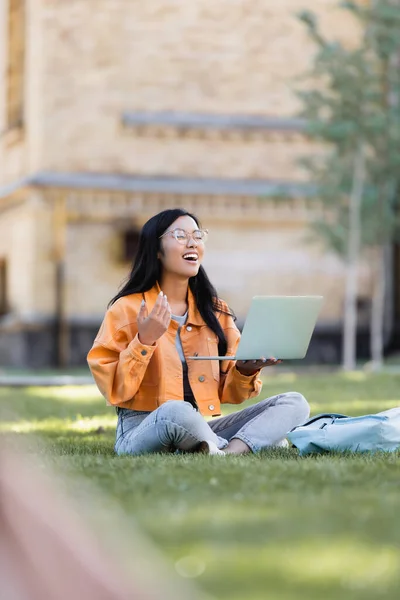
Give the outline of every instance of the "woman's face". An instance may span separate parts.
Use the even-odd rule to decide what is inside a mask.
[[[177,241],[172,233],[167,233],[176,230],[182,230],[189,234],[199,230],[197,223],[190,216],[182,216],[175,220],[173,224],[167,229],[160,241],[160,249],[158,256],[161,262],[164,271],[186,278],[190,278],[197,275],[204,256],[204,242],[194,239],[189,235],[187,239],[182,242]]]

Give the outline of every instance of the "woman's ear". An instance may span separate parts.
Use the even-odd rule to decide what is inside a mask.
[[[160,260],[161,260],[161,259],[164,255],[164,253],[162,248],[161,246],[157,253],[157,259]]]

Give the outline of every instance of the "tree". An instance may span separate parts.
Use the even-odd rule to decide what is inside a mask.
[[[398,34],[400,23],[400,5],[394,0],[381,0],[378,4],[366,9],[353,2],[340,3],[344,8],[358,19],[362,27],[362,34],[357,47],[349,49],[337,42],[328,40],[322,36],[312,12],[304,12],[300,15],[317,47],[317,51],[311,74],[311,89],[299,93],[303,103],[302,115],[307,120],[309,134],[325,142],[327,150],[324,154],[303,162],[317,186],[318,195],[324,209],[324,218],[313,223],[313,230],[344,260],[346,267],[345,311],[343,333],[343,365],[346,370],[354,370],[356,363],[357,302],[357,273],[361,251],[371,253],[374,284],[371,315],[371,353],[374,367],[378,368],[382,364],[385,280],[384,250],[387,244],[395,239],[399,232],[399,221],[397,208],[400,177],[400,116],[398,99],[400,95],[400,38]]]

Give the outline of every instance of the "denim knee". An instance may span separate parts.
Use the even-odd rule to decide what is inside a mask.
[[[293,391],[286,394],[285,393],[286,401],[288,401],[288,399],[295,409],[301,422],[305,421],[309,418],[310,412],[310,406],[307,400],[302,394],[298,392]]]
[[[189,419],[193,418],[197,413],[190,403],[184,401],[176,400],[171,400],[162,404],[157,410],[157,420],[169,420],[178,423],[185,422]]]

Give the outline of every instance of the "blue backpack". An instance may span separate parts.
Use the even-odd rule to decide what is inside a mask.
[[[352,417],[340,414],[332,413],[319,414],[292,430],[287,436],[294,446],[298,448],[301,455],[331,451],[372,452],[379,451],[392,452],[400,448],[400,407],[374,414]]]

